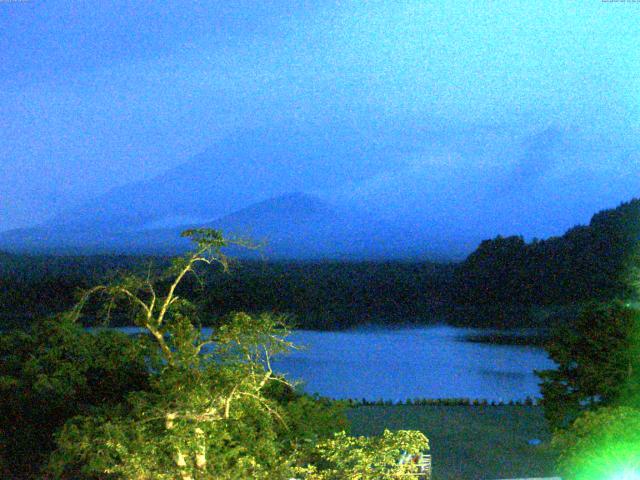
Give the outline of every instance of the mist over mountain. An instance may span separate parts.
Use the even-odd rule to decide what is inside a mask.
[[[228,136],[214,144],[204,152],[148,181],[124,185],[83,205],[63,212],[50,222],[59,225],[83,225],[111,229],[136,228],[170,217],[186,217],[211,220],[226,215],[260,201],[297,191],[313,192],[349,182],[359,182],[373,171],[380,171],[388,161],[398,158],[402,143],[387,144],[395,131],[355,127],[348,124],[341,123],[328,126],[296,124],[283,128],[273,125],[252,129]]]
[[[378,217],[391,220],[437,236],[450,239],[469,252],[483,239],[499,235],[522,235],[528,239],[560,235],[575,224],[586,224],[594,213],[605,208],[610,208],[637,195],[640,191],[640,156],[637,148],[588,139],[581,131],[547,127],[519,134],[509,130],[492,129],[472,135],[452,135],[447,144],[415,157],[408,166],[373,177],[338,194],[340,201],[375,213]]]
[[[398,127],[383,125],[363,129],[343,124],[324,129],[302,124],[287,128],[265,127],[222,139],[205,152],[149,181],[121,186],[77,208],[68,209],[43,226],[0,233],[0,248],[21,251],[71,252],[176,253],[189,244],[178,236],[184,228],[207,225],[234,234],[266,241],[264,255],[279,258],[403,258],[462,259],[483,240],[500,234],[542,238],[558,235],[574,225],[587,223],[592,214],[638,195],[640,191],[640,167],[637,151],[627,146],[591,142],[578,131],[549,126],[522,132],[490,126],[481,131],[434,130],[410,124],[402,137]]]
[[[570,153],[569,147],[566,136],[559,128],[550,127],[531,135],[522,142],[520,153],[516,156],[516,160],[506,176],[496,178],[496,196],[507,196],[515,194],[525,195],[535,189],[548,173],[552,171],[561,158]]]
[[[342,259],[426,258],[446,260],[461,254],[460,250],[454,245],[435,238],[429,238],[428,233],[402,227],[398,224],[377,218],[366,212],[332,205],[317,196],[300,193],[295,193],[263,201],[224,217],[207,225],[240,236],[266,242],[261,252],[267,258],[323,259]]]
[[[346,260],[400,258],[428,258],[436,260],[447,260],[461,257],[462,253],[457,245],[434,238],[429,238],[422,232],[405,228],[377,219],[366,213],[335,207],[316,196],[302,193],[291,193],[258,202],[218,219],[205,222],[187,223],[165,228],[142,228],[110,229],[104,225],[94,228],[80,224],[50,225],[0,233],[0,248],[21,253],[88,254],[120,253],[173,255],[185,251],[191,243],[180,235],[187,228],[206,227],[221,229],[228,237],[248,239],[259,247],[256,251],[233,247],[230,254],[244,258],[287,259],[341,259]]]

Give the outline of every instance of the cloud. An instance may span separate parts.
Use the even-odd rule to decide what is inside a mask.
[[[522,195],[533,189],[540,179],[552,171],[564,153],[566,139],[562,131],[556,127],[551,126],[524,139],[521,143],[521,147],[516,154],[512,164],[507,170],[506,175],[498,176],[494,194],[501,196],[506,195]]]
[[[0,227],[41,220],[51,208],[50,196],[60,197],[56,205],[77,201],[133,180],[146,180],[227,139],[265,127],[287,129],[296,124],[318,136],[344,125],[359,129],[363,146],[379,143],[389,145],[388,165],[372,167],[354,155],[361,178],[370,178],[369,190],[381,177],[415,169],[433,172],[419,162],[437,159],[473,164],[485,167],[472,170],[481,184],[492,164],[512,187],[533,184],[556,169],[552,134],[534,141],[524,154],[500,137],[500,128],[522,137],[541,130],[541,125],[554,125],[558,132],[579,129],[591,143],[619,142],[625,149],[639,141],[640,36],[634,17],[611,5],[597,3],[578,7],[558,2],[541,9],[535,2],[339,2],[335,1],[271,2],[159,2],[153,5],[108,4],[94,0],[72,7],[65,1],[1,6],[12,14],[0,19],[0,28],[7,33],[0,40],[0,163],[6,174],[0,180],[2,196],[15,198],[15,211]],[[444,165],[440,171],[427,175],[415,191],[438,187],[430,178],[448,170]],[[14,182],[17,177],[42,177],[45,171],[49,180]],[[326,170],[345,168],[328,159],[319,168]]]

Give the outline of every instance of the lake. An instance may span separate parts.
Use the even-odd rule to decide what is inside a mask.
[[[463,336],[481,331],[441,326],[398,329],[372,329],[337,332],[295,331],[289,338],[295,343],[306,347],[274,362],[274,369],[285,374],[290,378],[304,381],[304,391],[334,398],[402,400],[418,398],[465,398],[501,401],[518,400],[540,396],[537,378],[532,370],[555,368],[545,351],[535,347],[498,345],[464,342]]]
[[[398,400],[421,398],[464,398],[500,401],[523,400],[527,397],[539,397],[538,379],[532,371],[554,368],[554,364],[543,350],[537,347],[500,345],[464,342],[465,335],[483,333],[483,330],[458,328],[443,326],[392,329],[374,328],[335,332],[296,330],[288,337],[297,345],[305,348],[274,359],[273,369],[284,374],[291,380],[301,381],[305,391],[337,399]],[[140,329],[125,328],[121,331],[134,332]]]

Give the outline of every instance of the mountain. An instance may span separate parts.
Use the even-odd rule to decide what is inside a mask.
[[[265,241],[263,252],[267,258],[292,258],[301,259],[336,258],[341,259],[404,258],[424,257],[446,259],[452,250],[452,245],[443,245],[439,242],[430,241],[411,229],[399,229],[394,223],[376,218],[366,212],[342,208],[332,205],[316,196],[302,193],[294,193],[260,202],[223,217],[208,225],[236,235]]]
[[[323,256],[340,251],[340,236],[348,235],[349,222],[345,214],[314,196],[301,193],[293,193],[259,202],[225,216],[206,225],[219,229],[232,235],[264,242],[263,253],[269,256],[301,258]]]
[[[413,124],[380,128],[375,135],[351,125],[263,127],[217,141],[209,150],[151,180],[121,186],[77,208],[67,209],[42,226],[0,233],[0,248],[24,252],[87,253],[174,253],[189,246],[185,240],[176,239],[181,230],[191,226],[212,225],[242,235],[268,239],[267,254],[277,257],[304,258],[395,258],[462,259],[484,239],[502,235],[522,235],[527,239],[557,236],[574,225],[586,223],[592,214],[640,193],[640,164],[638,152],[606,143],[575,131],[552,126],[521,132],[491,126],[481,131],[436,131]]]
[[[176,254],[189,248],[189,241],[179,236],[186,228],[207,227],[219,229],[229,236],[248,238],[263,244],[259,251],[251,252],[240,249],[233,250],[233,255],[248,256],[262,255],[267,258],[312,259],[328,258],[341,259],[412,258],[450,259],[455,246],[439,239],[426,237],[423,232],[409,228],[400,228],[391,222],[378,219],[365,212],[337,207],[316,196],[302,193],[289,193],[256,203],[212,221],[187,224],[168,228],[126,228],[122,229],[90,228],[77,224],[49,225],[0,233],[0,248],[10,251],[64,254],[115,253]]]
[[[50,224],[97,229],[128,229],[160,224],[168,218],[216,219],[258,202],[297,191],[323,191],[350,182],[359,182],[373,171],[378,171],[397,154],[397,145],[391,150],[384,139],[390,136],[392,132],[381,132],[378,142],[367,140],[367,133],[348,125],[321,126],[291,125],[286,129],[270,126],[244,131],[215,142],[209,149],[149,181],[132,183],[114,189],[79,207],[62,211]]]
[[[356,185],[350,185],[338,193],[336,202],[343,205],[354,205],[367,210],[381,218],[395,219],[397,223],[412,222],[428,236],[446,238],[464,247],[468,255],[483,239],[504,235],[523,235],[526,239],[555,237],[577,224],[586,224],[593,213],[637,196],[640,191],[640,151],[592,138],[578,131],[553,127],[546,127],[528,132],[488,131],[477,137],[464,135],[453,136],[447,145],[437,145],[413,157],[411,162],[390,172],[383,172]]]

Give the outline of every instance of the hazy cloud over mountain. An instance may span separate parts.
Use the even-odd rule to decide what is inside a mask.
[[[498,195],[515,191],[519,193],[525,193],[532,188],[534,188],[537,181],[545,177],[553,168],[557,161],[569,152],[563,151],[563,133],[556,128],[551,127],[534,134],[522,143],[520,152],[513,161],[513,165],[506,178],[502,179],[497,191]]]
[[[0,6],[0,229],[31,225],[77,212],[119,222],[116,213],[141,224],[169,218],[215,218],[264,199],[295,191],[313,193],[342,206],[451,236],[518,230],[531,235],[559,233],[570,224],[586,221],[593,210],[639,195],[640,71],[640,10],[634,4],[541,2],[340,2],[336,1],[270,2],[222,2],[162,1],[151,4],[91,0],[86,2],[6,2]],[[180,176],[196,164],[194,176]],[[495,209],[488,224],[486,209]]]

